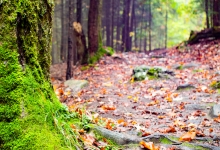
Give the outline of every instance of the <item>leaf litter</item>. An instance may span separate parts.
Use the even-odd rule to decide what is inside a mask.
[[[171,134],[179,137],[179,141],[192,141],[198,137],[206,137],[211,138],[216,137],[220,137],[220,130],[219,126],[220,120],[220,116],[215,118],[210,118],[208,114],[212,105],[219,103],[220,97],[218,90],[211,88],[211,85],[220,79],[219,70],[220,72],[220,50],[219,41],[215,41],[208,43],[200,43],[189,47],[190,51],[182,51],[174,49],[168,49],[162,52],[167,56],[160,58],[150,58],[150,54],[156,55],[160,55],[160,51],[152,52],[148,54],[131,52],[118,54],[119,59],[114,59],[114,57],[108,56],[103,57],[95,66],[83,71],[79,70],[81,66],[75,67],[74,72],[74,79],[85,79],[89,81],[89,86],[83,89],[74,97],[70,96],[70,92],[64,92],[65,87],[63,83],[65,75],[65,69],[59,72],[59,68],[66,68],[65,64],[53,65],[51,68],[51,78],[55,92],[62,102],[67,104],[69,108],[73,110],[80,105],[85,105],[87,111],[97,114],[96,120],[99,119],[105,122],[105,127],[110,130],[128,133],[133,131],[138,135],[146,136],[155,133],[160,133]],[[149,66],[161,66],[174,71],[175,75],[169,79],[159,79],[151,80],[147,79],[142,81],[135,82],[132,76],[132,71],[135,67],[143,64]],[[143,141],[139,144],[148,149],[160,149],[153,143],[147,143]],[[192,84],[195,88],[180,91],[176,90],[179,86],[185,84]],[[83,137],[89,143],[94,143],[94,139],[89,134]],[[176,69],[172,66],[179,65],[187,65],[192,67],[186,67],[182,69]],[[215,146],[220,146],[218,141],[212,142],[202,141]],[[200,106],[204,106],[204,109],[200,109]],[[196,106],[192,108],[189,106]]]

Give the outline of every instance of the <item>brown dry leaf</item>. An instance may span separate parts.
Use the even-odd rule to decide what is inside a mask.
[[[190,141],[194,139],[196,135],[196,132],[195,132],[189,131],[191,132],[188,132],[182,135],[179,139],[179,141]]]
[[[149,142],[141,141],[140,144],[141,145],[145,148],[149,150],[159,150],[159,147],[156,146],[152,143],[154,142]]]
[[[83,134],[85,135],[81,135],[80,137],[83,142],[89,145],[93,145],[94,141],[95,143],[95,138],[92,136],[88,134]]]
[[[167,117],[165,116],[158,116],[159,119],[163,119]]]
[[[117,108],[114,106],[108,105],[110,106],[106,105],[103,105],[101,108],[104,110],[115,110]]]
[[[142,137],[145,137],[151,135],[151,133],[149,132],[143,132],[142,135]]]
[[[176,130],[173,126],[169,126],[169,128],[165,130],[165,133],[172,133],[176,132]]]
[[[214,118],[214,121],[220,123],[220,115],[216,118]]]
[[[57,89],[55,92],[56,95],[58,96],[62,96],[64,93],[63,89],[59,88],[61,89]]]

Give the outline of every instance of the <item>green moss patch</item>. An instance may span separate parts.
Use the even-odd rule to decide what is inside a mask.
[[[102,47],[99,47],[98,51],[94,54],[91,56],[90,56],[88,61],[90,64],[94,64],[98,61],[101,59],[99,58],[101,58],[105,55],[109,55],[110,56],[114,54],[116,52],[112,49],[114,48],[109,47],[105,47],[101,46]]]

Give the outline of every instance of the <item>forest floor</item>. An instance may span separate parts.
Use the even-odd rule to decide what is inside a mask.
[[[106,123],[105,127],[110,130],[127,133],[131,135],[137,135],[139,132],[143,136],[151,135],[156,133],[171,134],[182,138],[183,141],[189,141],[201,137],[216,139],[210,143],[208,140],[202,143],[216,146],[220,146],[220,118],[214,118],[209,115],[212,106],[220,103],[220,96],[219,91],[209,86],[220,79],[220,41],[213,41],[208,43],[204,42],[192,46],[186,47],[182,50],[170,49],[159,51],[151,52],[147,54],[143,53],[118,53],[113,56],[106,56],[93,66],[82,72],[81,66],[74,68],[74,79],[89,80],[89,85],[81,90],[73,97],[69,97],[61,101],[67,104],[70,109],[74,109],[79,105],[83,104],[87,111],[92,112]],[[134,82],[132,78],[132,72],[135,67],[140,65],[153,66],[161,66],[173,71],[175,75],[171,76],[167,79],[159,79],[138,81]],[[55,79],[53,83],[63,84],[64,80],[66,67],[64,63],[51,66],[51,76]],[[184,85],[190,85],[189,88],[184,89]],[[183,90],[176,90],[182,86]],[[57,79],[61,80],[58,83]]]

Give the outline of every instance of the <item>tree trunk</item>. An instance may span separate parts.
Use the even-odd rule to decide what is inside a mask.
[[[81,19],[82,21],[82,0],[77,0],[77,22],[80,24],[75,24],[78,26],[78,30],[77,31],[75,27],[74,29],[74,33],[76,38],[77,54],[80,64],[86,64],[88,60],[88,50],[86,42],[86,38],[84,32],[82,23]]]
[[[220,4],[219,0],[213,0],[213,14],[214,12],[213,17],[213,26],[220,26],[220,22],[219,11],[219,4]]]
[[[151,5],[151,0],[149,0],[149,50],[150,52],[152,48],[151,47],[152,42],[151,44],[152,41],[151,38],[151,28],[152,24],[151,26],[152,22],[152,18]]]
[[[121,5],[120,1],[121,0],[117,1],[117,16],[116,14],[117,18],[117,22],[116,37],[116,50],[120,50],[120,46],[121,38],[120,39],[121,35],[121,23],[120,8],[120,3]]]
[[[130,14],[131,0],[127,0],[126,3],[127,1],[126,6],[126,17],[125,15],[126,19],[126,21],[125,25],[126,23],[125,28],[126,31],[125,34],[126,32],[125,37],[125,50],[126,52],[131,51],[131,48],[129,47],[130,45],[129,41],[130,35],[130,16],[132,16],[128,14]]]
[[[65,43],[66,39],[66,35],[65,30],[66,30],[66,26],[65,21],[66,23],[65,10],[65,5],[64,1],[66,0],[62,0],[61,3],[62,3],[61,8],[61,29],[62,27],[61,34],[61,48],[60,46],[61,50],[60,49],[61,53],[61,59],[64,63],[66,60],[66,54],[67,56],[66,51],[66,41]]]
[[[144,11],[145,11],[144,7],[142,8],[141,19],[140,32],[141,36],[140,34],[139,48],[139,51],[141,51],[142,47],[142,34],[143,30],[144,18]]]
[[[206,27],[209,28],[210,28],[209,17],[209,1],[207,0],[205,0],[205,5],[206,19]]]
[[[111,46],[114,50],[114,20],[115,12],[114,7],[115,9],[114,3],[115,5],[115,0],[112,0],[112,5],[111,3],[112,9],[111,8],[112,14],[112,21],[111,19],[112,23],[111,30],[112,31],[111,34]]]
[[[111,8],[111,0],[107,0],[105,3],[106,5],[105,6],[106,14],[105,18],[106,17],[105,21],[106,27],[106,44],[107,46],[111,46],[111,12],[110,14],[111,10],[110,12]]]
[[[50,83],[49,70],[51,59],[50,55],[51,47],[51,39],[52,17],[51,15],[53,10],[52,1],[48,0],[40,0],[36,1],[23,1],[22,6],[20,1],[3,1],[0,5],[0,18],[1,26],[6,27],[0,30],[0,84],[0,149],[67,149],[61,134],[57,132],[57,115],[60,115],[60,112],[64,110],[54,93]]]
[[[131,32],[134,33],[133,29],[134,31],[134,21],[135,7],[135,0],[131,0],[131,10],[130,15],[131,13],[130,18],[129,30],[129,34],[128,37],[129,35],[128,40],[128,51],[131,51],[132,49],[132,42],[133,34],[130,34]]]
[[[78,58],[74,55],[77,55],[76,54],[75,37],[74,38],[73,31],[73,15],[74,9],[73,0],[69,0],[69,12],[68,16],[69,20],[68,37],[68,50],[67,63],[66,80],[71,79],[73,75],[72,69],[72,65],[74,61],[74,64],[76,64]],[[75,59],[73,61],[73,58]],[[75,57],[73,57],[74,56],[75,56]]]
[[[88,33],[89,49],[88,47],[90,55],[92,55],[97,52],[99,45],[99,27],[100,27],[99,23],[100,19],[99,21],[99,16],[100,12],[99,7],[101,4],[101,0],[90,0],[89,16],[88,21]]]
[[[168,34],[168,10],[167,9],[169,8],[166,8],[165,22],[165,38],[164,43],[165,41],[164,45],[165,43],[164,47],[167,48],[167,44]]]

